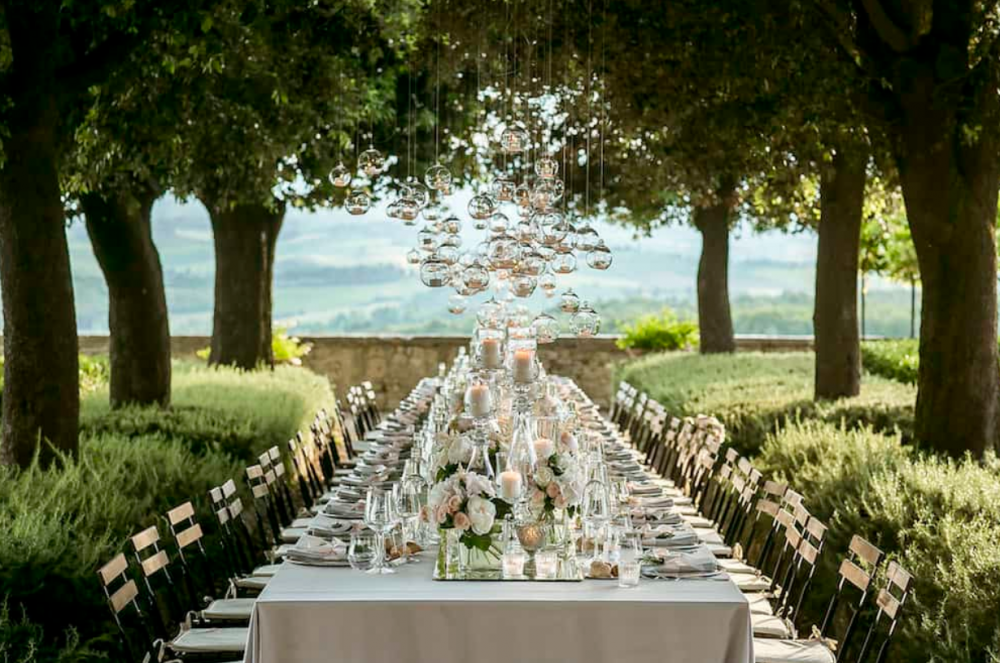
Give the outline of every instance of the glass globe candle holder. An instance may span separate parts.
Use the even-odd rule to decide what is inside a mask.
[[[439,260],[429,259],[421,262],[420,273],[421,282],[428,287],[443,287],[448,285],[450,275],[449,266]]]
[[[426,185],[432,189],[440,191],[450,188],[452,181],[452,176],[446,167],[440,164],[435,164],[428,168],[425,172],[424,180]]]
[[[576,271],[577,263],[576,257],[572,252],[566,251],[557,251],[551,262],[551,270],[557,274],[566,275]]]
[[[587,302],[583,302],[580,306],[578,311],[572,317],[570,323],[571,330],[577,335],[581,337],[590,337],[594,336],[599,332],[601,320],[599,315],[590,306]]]
[[[526,149],[528,141],[528,137],[526,132],[518,127],[508,127],[501,133],[500,142],[502,151],[507,154],[517,154],[522,152]]]
[[[358,168],[369,177],[375,176],[383,170],[385,163],[385,158],[377,149],[371,147],[359,154],[358,161]]]
[[[418,209],[422,209],[428,206],[431,200],[430,190],[422,183],[418,181],[414,181],[408,183],[404,191],[404,197],[410,199],[417,205]]]
[[[338,162],[331,171],[329,175],[329,180],[335,187],[342,188],[349,186],[352,178],[350,170],[341,162]]]
[[[516,297],[523,298],[529,298],[534,292],[537,285],[537,278],[528,274],[516,274],[511,280],[511,291]]]
[[[488,222],[488,227],[491,233],[498,234],[506,233],[510,226],[510,220],[506,215],[498,211],[490,215],[487,220]]]
[[[470,201],[468,205],[468,212],[473,219],[484,220],[489,219],[496,211],[496,201],[490,196],[483,194],[476,194]]]
[[[496,200],[503,202],[512,202],[514,198],[514,194],[516,187],[516,183],[511,179],[505,176],[502,176],[495,179],[491,186],[492,193]]]
[[[538,344],[549,344],[554,342],[558,339],[559,333],[559,324],[557,320],[551,316],[545,313],[541,313],[535,319],[532,324],[535,334],[536,340]]]
[[[586,254],[587,265],[593,269],[601,271],[609,269],[613,262],[613,255],[610,249],[605,244],[603,239],[599,239],[593,249]]]
[[[353,190],[347,197],[344,204],[345,208],[349,214],[356,216],[364,215],[370,209],[371,201],[369,195],[362,190]]]
[[[540,178],[547,179],[555,178],[558,172],[559,166],[558,161],[550,157],[544,157],[537,160],[534,167],[536,173]]]
[[[561,295],[560,302],[560,310],[565,313],[576,313],[580,308],[580,299],[572,289],[568,289]]]

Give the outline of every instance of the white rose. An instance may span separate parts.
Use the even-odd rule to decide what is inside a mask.
[[[551,469],[546,466],[540,466],[535,472],[535,480],[538,485],[542,487],[547,487],[552,482],[554,475]]]
[[[534,446],[537,458],[540,461],[546,460],[555,453],[555,444],[551,439],[540,437],[534,441]]]
[[[470,497],[475,496],[480,496],[485,494],[491,497],[495,496],[495,489],[491,482],[483,476],[473,473],[469,473],[466,478],[466,490]]]
[[[471,459],[472,447],[463,436],[456,436],[452,442],[448,449],[448,459],[450,463],[459,464],[467,464]]]
[[[496,507],[490,500],[479,497],[473,497],[468,500],[467,510],[472,526],[472,531],[479,535],[484,535],[489,533],[492,529],[495,521],[496,513]]]

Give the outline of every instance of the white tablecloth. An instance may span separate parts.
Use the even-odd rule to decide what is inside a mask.
[[[317,568],[285,564],[271,580],[254,607],[245,659],[248,663],[632,663],[753,663],[752,632],[748,602],[732,582],[713,580],[660,581],[644,579],[637,588],[619,589],[615,581],[588,581],[571,583],[433,581],[430,560],[400,568],[394,576],[370,576],[344,568]]]

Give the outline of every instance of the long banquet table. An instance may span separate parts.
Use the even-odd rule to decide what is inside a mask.
[[[643,580],[637,588],[620,589],[614,581],[589,580],[579,583],[547,582],[434,581],[430,576],[431,563],[412,564],[398,568],[395,575],[371,576],[344,568],[307,567],[285,563],[256,602],[245,660],[249,663],[389,663],[409,663],[614,662],[753,663],[749,604],[734,584],[727,580]]]
[[[594,663],[754,663],[750,608],[747,599],[725,573],[713,578],[687,578],[679,580],[643,579],[637,587],[619,588],[615,580],[521,582],[433,580],[432,573],[437,550],[433,548],[421,554],[423,562],[396,567],[396,574],[375,576],[345,568],[305,566],[286,561],[266,585],[253,610],[245,655],[246,663],[544,663],[551,662]],[[382,433],[374,431],[371,442],[377,445]],[[414,422],[408,413],[404,423]]]

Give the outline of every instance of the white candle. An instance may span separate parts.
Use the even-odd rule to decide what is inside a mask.
[[[558,556],[556,551],[552,550],[544,550],[536,553],[535,557],[536,571],[536,577],[546,579],[551,579],[556,577],[558,564]]]
[[[526,348],[515,351],[513,359],[513,367],[512,371],[514,383],[530,383],[533,378],[533,366],[534,354],[532,350]]]
[[[502,555],[502,564],[503,576],[506,578],[518,578],[523,577],[525,561],[525,553],[521,552],[507,552]]]
[[[543,461],[549,458],[555,451],[555,446],[552,440],[544,437],[535,438],[534,446],[537,459]]]
[[[489,386],[484,384],[477,384],[469,387],[469,404],[470,414],[475,418],[479,418],[488,417],[492,410],[492,401]]]
[[[506,500],[515,500],[520,496],[522,488],[522,478],[520,473],[514,470],[506,470],[500,474],[500,481],[501,497]]]
[[[487,369],[500,369],[502,362],[501,350],[499,339],[493,338],[486,338],[481,341],[481,350],[483,367]]]

